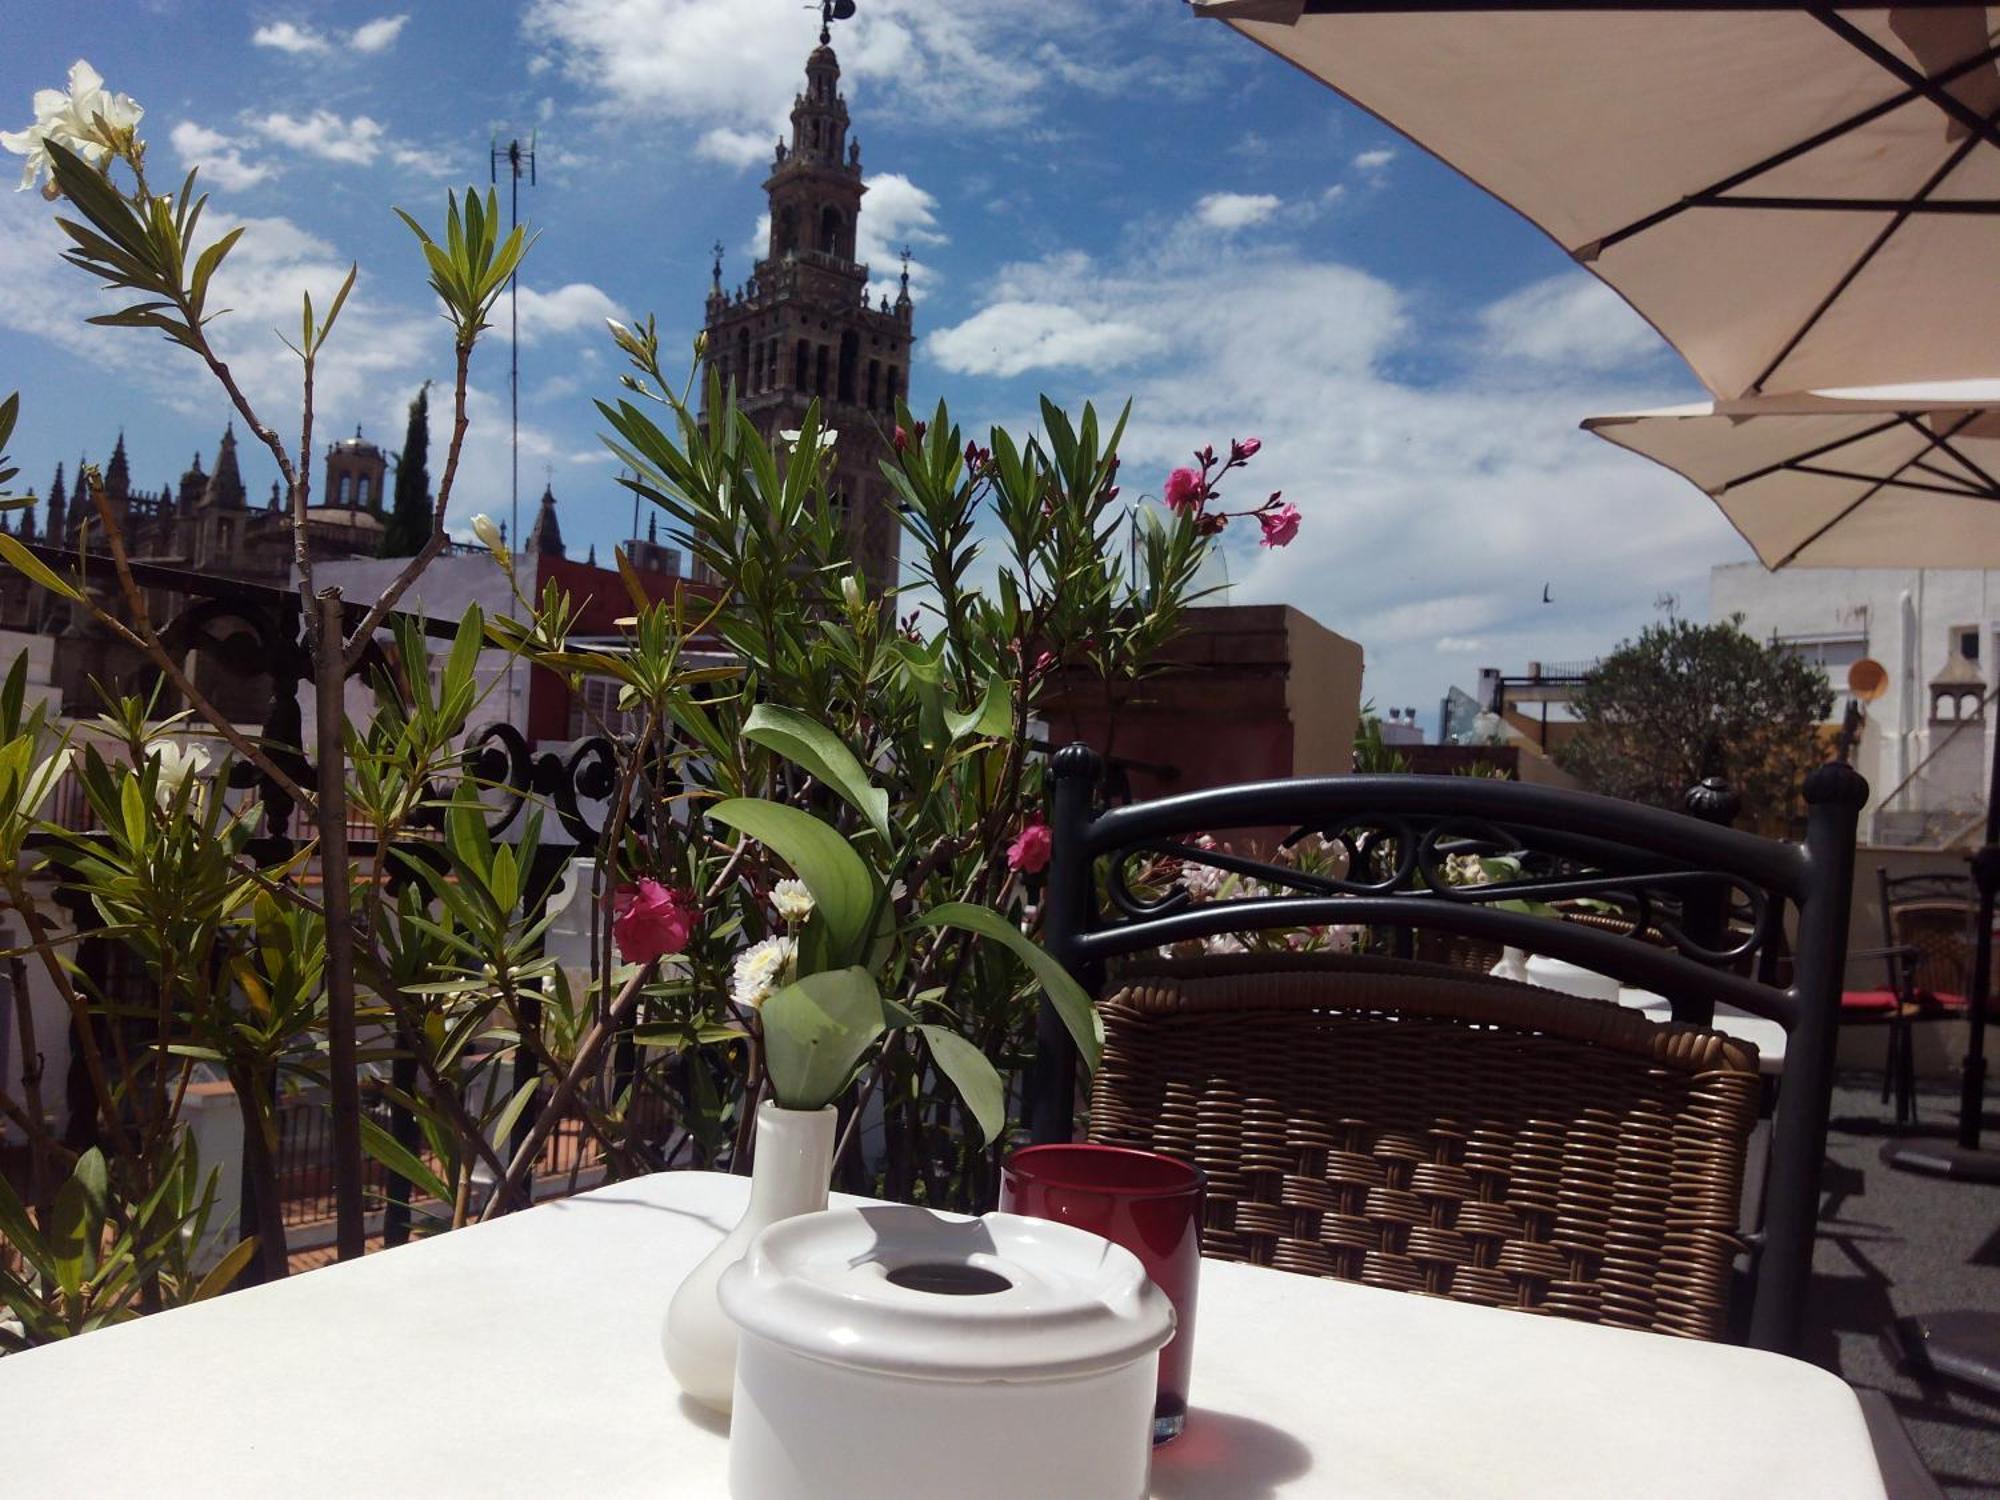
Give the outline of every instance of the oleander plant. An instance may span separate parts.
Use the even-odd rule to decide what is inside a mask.
[[[37,987],[58,996],[82,1081],[61,1132],[31,1005],[17,1005],[16,1076],[0,1078],[0,1352],[287,1274],[293,1262],[280,1159],[287,1100],[326,1100],[341,1254],[527,1207],[550,1144],[569,1141],[608,1179],[679,1166],[745,1169],[757,1104],[842,1111],[836,1170],[843,1184],[914,1202],[975,1209],[990,1201],[1045,999],[1090,1061],[1100,1040],[1088,998],[1035,941],[1037,887],[1050,853],[1033,725],[1058,682],[1141,680],[1180,628],[1205,556],[1232,521],[1255,522],[1263,546],[1286,545],[1300,516],[1280,495],[1232,512],[1219,491],[1258,451],[1248,438],[1168,475],[1159,504],[1121,497],[1118,451],[1126,419],[1042,404],[1037,432],[966,434],[942,404],[923,418],[899,408],[884,465],[907,534],[905,579],[866,579],[848,556],[830,486],[836,437],[814,412],[769,443],[703,362],[669,377],[654,320],[609,330],[631,368],[600,411],[607,444],[705,581],[655,599],[620,555],[632,608],[616,647],[579,636],[577,603],[552,584],[530,597],[497,526],[468,523],[515,588],[507,614],[469,608],[440,649],[397,602],[452,538],[445,523],[467,430],[467,378],[494,302],[533,244],[531,232],[503,229],[492,193],[450,194],[435,229],[399,209],[453,332],[452,430],[427,540],[356,622],[317,599],[306,538],[314,374],[355,278],[320,310],[307,295],[295,335],[303,417],[293,451],[255,408],[210,340],[215,278],[246,228],[206,237],[196,174],[164,192],[148,180],[140,107],[80,63],[24,131],[0,135],[52,203],[69,261],[113,298],[90,322],[157,333],[199,367],[279,466],[316,689],[366,680],[374,707],[298,746],[228,723],[158,631],[99,473],[83,471],[86,523],[57,559],[0,531],[3,561],[146,662],[145,683],[105,682],[97,716],[60,718],[29,703],[23,658],[0,689],[0,882],[18,940],[6,954],[17,997]],[[567,679],[615,682],[619,723],[600,726],[603,821],[583,848],[483,731],[495,652]],[[190,1128],[190,1093],[223,1085],[241,1122],[243,1194],[226,1202]],[[142,998],[78,959],[84,941],[118,948]],[[582,913],[588,961],[564,960],[551,933]],[[32,392],[0,402],[0,451],[33,409]],[[59,784],[76,786],[89,816],[56,821],[49,806]]]

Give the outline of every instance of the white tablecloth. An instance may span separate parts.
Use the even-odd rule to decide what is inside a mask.
[[[31,1500],[70,1494],[231,1497],[658,1497],[724,1500],[726,1432],[680,1401],[659,1353],[659,1328],[673,1286],[741,1212],[744,1179],[679,1172],[618,1184],[480,1226],[0,1361],[0,1495]],[[1843,1382],[1816,1367],[1769,1354],[1527,1316],[1233,1265],[1204,1265],[1188,1435],[1157,1454],[1151,1494],[1164,1500],[1465,1497],[1882,1500],[1883,1488],[1859,1406]],[[950,1500],[900,1495],[888,1473],[868,1500]]]

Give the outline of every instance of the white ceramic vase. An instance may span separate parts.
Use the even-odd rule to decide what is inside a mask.
[[[723,1272],[744,1258],[757,1234],[778,1221],[826,1209],[838,1111],[831,1106],[815,1111],[789,1110],[768,1102],[759,1107],[750,1201],[743,1218],[724,1240],[686,1276],[671,1301],[663,1331],[663,1346],[670,1371],[687,1396],[719,1413],[731,1411],[739,1328],[721,1309],[716,1289]]]

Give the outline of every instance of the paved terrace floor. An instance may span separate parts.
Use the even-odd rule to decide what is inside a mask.
[[[1920,1383],[1892,1364],[1879,1335],[1899,1316],[1963,1308],[2000,1309],[2000,1186],[1955,1184],[1893,1171],[1879,1163],[1877,1152],[1890,1131],[1891,1110],[1880,1102],[1877,1080],[1857,1076],[1843,1079],[1834,1096],[1825,1201],[1806,1354],[1859,1387],[1880,1389],[1889,1396],[1928,1467],[1953,1500],[2000,1500],[2000,1402],[1962,1387]],[[1951,1085],[1937,1083],[1919,1092],[1920,1129],[1947,1136],[1957,1097]],[[330,1247],[293,1254],[294,1273],[332,1262],[335,1252]],[[2000,1147],[2000,1112],[1989,1118],[1990,1139]],[[369,1241],[369,1252],[382,1248],[379,1236]]]
[[[1880,1389],[1890,1398],[1928,1468],[1952,1500],[2000,1500],[2000,1402],[1965,1387],[1919,1382],[1892,1363],[1879,1335],[1896,1317],[1958,1309],[2000,1310],[2000,1187],[1942,1181],[1890,1169],[1877,1159],[1883,1141],[1893,1134],[1891,1108],[1880,1103],[1878,1078],[1843,1077],[1833,1099],[1828,1169],[1805,1354],[1859,1387]],[[1919,1088],[1919,1130],[1949,1137],[1957,1106],[1956,1086],[1943,1083]],[[1986,1142],[2000,1149],[2000,1113],[1989,1108]]]

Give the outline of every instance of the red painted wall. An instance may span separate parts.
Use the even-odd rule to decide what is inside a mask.
[[[538,556],[532,596],[538,598],[545,584],[552,580],[568,593],[576,610],[572,634],[579,636],[615,637],[621,633],[616,622],[634,613],[630,597],[618,571],[563,558]],[[527,734],[531,742],[569,738],[570,694],[561,677],[545,668],[533,668],[530,673]],[[678,574],[658,571],[639,571],[636,576],[649,598],[657,603],[683,593],[692,607],[716,597],[714,586],[694,583]],[[718,649],[719,642],[706,636],[695,643],[705,649]]]

